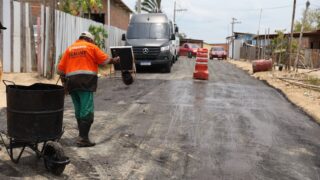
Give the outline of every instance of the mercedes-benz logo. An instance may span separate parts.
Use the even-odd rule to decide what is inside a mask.
[[[149,53],[149,49],[147,48],[143,48],[142,52],[144,53],[142,54],[148,54]]]

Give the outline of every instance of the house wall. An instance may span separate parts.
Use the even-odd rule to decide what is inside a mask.
[[[313,38],[311,39],[310,37],[310,49],[320,49],[320,38]]]
[[[131,12],[130,12],[126,9],[117,5],[116,1],[119,1],[117,0],[110,0],[110,2],[111,8],[110,6],[111,13],[110,11],[111,17],[111,26],[117,27],[123,30],[127,30],[130,18]],[[36,22],[36,18],[40,16],[41,10],[40,4],[44,1],[40,0],[25,0],[28,1],[30,4],[30,8],[31,6],[32,12],[33,22]],[[103,8],[101,12],[102,14],[103,12],[105,20],[104,24],[108,24],[108,14],[107,10],[108,10],[107,4],[108,0],[103,0]]]
[[[131,13],[127,10],[120,6],[116,4],[115,0],[110,0],[110,13],[111,23],[110,21],[111,26],[117,27],[123,30],[127,30],[129,23]],[[107,4],[108,0],[104,0],[103,3],[103,9],[102,11],[105,15],[105,24],[108,24],[108,14],[107,12],[108,8]]]
[[[224,48],[227,53],[229,49],[229,48],[228,44],[224,43],[218,43],[214,44],[211,44],[210,43],[211,47],[216,46],[220,46]]]
[[[180,46],[185,43],[190,43],[200,45],[198,46],[202,48],[203,46],[204,48],[204,44],[202,40],[198,40],[188,39],[184,39],[180,40]]]

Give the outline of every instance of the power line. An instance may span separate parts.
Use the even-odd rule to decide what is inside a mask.
[[[279,6],[271,7],[263,8],[249,9],[233,9],[230,11],[260,11],[261,9],[264,10],[274,10],[288,8],[292,7],[292,5],[287,5],[283,6]],[[305,4],[299,4],[296,6],[301,6]]]

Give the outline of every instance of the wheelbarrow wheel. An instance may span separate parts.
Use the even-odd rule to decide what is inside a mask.
[[[47,170],[56,175],[61,175],[63,172],[67,163],[62,163],[69,159],[65,156],[65,155],[63,150],[60,144],[56,142],[51,141],[46,144],[43,154],[44,158],[44,163]]]

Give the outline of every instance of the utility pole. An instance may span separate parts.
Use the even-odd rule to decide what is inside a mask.
[[[295,18],[296,4],[296,0],[294,0],[292,16],[291,27],[291,32],[289,40],[289,45],[288,49],[289,55],[289,62],[286,62],[286,68],[284,68],[290,71],[290,68],[292,64],[292,44],[293,34],[294,22]]]
[[[260,9],[260,13],[259,24],[257,34],[258,34],[257,39],[258,54],[258,59],[260,59],[261,55],[260,57],[261,53],[261,48],[260,50],[261,46],[261,42],[259,37],[260,35],[260,28],[262,13],[262,8]]]
[[[107,3],[107,11],[108,15],[107,13],[108,21],[108,25],[107,23],[108,27],[107,29],[108,31],[108,37],[109,35],[107,42],[108,44],[107,48],[108,47],[112,46],[111,45],[111,39],[109,37],[110,37],[111,23],[111,7],[110,7],[111,5],[110,0],[108,0]]]
[[[176,12],[180,12],[187,11],[187,9],[177,9],[176,6],[176,1],[174,1],[174,9],[173,20],[175,25],[176,21]]]
[[[302,44],[302,39],[304,28],[304,24],[306,20],[307,16],[307,14],[310,4],[309,0],[306,3],[306,11],[305,9],[302,22],[301,29],[299,38],[299,42],[296,56],[294,64],[294,70],[296,70],[298,61],[299,60],[299,56]]]
[[[141,14],[141,0],[137,0],[137,8],[138,14]]]
[[[242,22],[238,21],[237,20],[237,19],[233,17],[232,20],[231,25],[232,23],[232,38],[231,36],[232,40],[231,38],[232,42],[232,60],[234,57],[234,41],[235,37],[234,32],[234,24],[239,24]]]

